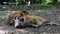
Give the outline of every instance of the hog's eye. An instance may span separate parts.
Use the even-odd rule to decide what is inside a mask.
[[[20,19],[20,16],[16,16],[17,19]]]
[[[19,20],[23,22],[24,20],[24,18],[22,18]]]

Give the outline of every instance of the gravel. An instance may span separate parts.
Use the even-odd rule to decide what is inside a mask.
[[[53,23],[51,24],[59,24],[59,25],[51,25],[43,26],[36,28],[32,27],[20,28],[19,29],[12,26],[9,26],[5,24],[5,15],[1,15],[0,19],[1,17],[0,22],[0,32],[3,34],[6,34],[4,33],[9,34],[60,34],[60,16],[60,12],[58,11],[48,11],[40,10],[42,11],[38,10],[36,11],[31,12],[31,14],[43,17],[44,18],[51,22]],[[3,32],[1,32],[1,31],[2,31]]]

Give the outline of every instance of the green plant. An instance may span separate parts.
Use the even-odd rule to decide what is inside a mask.
[[[45,4],[51,3],[55,0],[42,0],[42,4],[47,5]]]
[[[60,2],[60,0],[57,1]]]

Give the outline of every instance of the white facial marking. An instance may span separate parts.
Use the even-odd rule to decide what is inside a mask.
[[[26,22],[26,18],[22,17],[21,16],[18,20],[18,15],[15,20],[15,25],[14,26],[16,27],[22,25],[20,26],[24,26],[24,25]],[[24,19],[24,21],[20,21],[20,19]]]
[[[18,17],[16,17],[15,22],[15,27],[19,26],[19,22],[20,24]]]
[[[19,20],[17,18],[15,21],[15,26],[16,28],[19,24]]]
[[[23,25],[25,24],[21,23],[23,22],[19,20],[17,16],[15,20],[15,26],[14,24],[15,27],[19,26],[20,22],[22,26]],[[23,17],[19,18],[22,19],[22,18]]]

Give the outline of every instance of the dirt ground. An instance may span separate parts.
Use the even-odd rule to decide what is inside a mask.
[[[56,34],[60,34],[60,11],[40,11],[42,12],[38,11],[39,12],[35,11],[34,12],[30,12],[34,15],[40,16],[44,18],[45,18],[49,21],[53,23],[51,24],[55,23],[53,24],[59,24],[57,25],[52,25],[42,26],[37,28],[31,27],[21,28],[17,29],[19,28],[14,28],[13,26],[9,26],[5,24],[5,20],[4,16],[6,15],[0,17],[3,19],[0,19],[0,30],[1,34]],[[4,33],[2,33],[2,32],[3,32]]]

